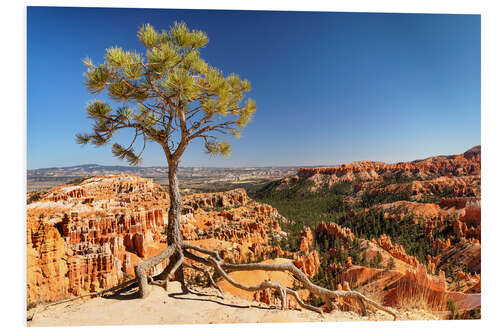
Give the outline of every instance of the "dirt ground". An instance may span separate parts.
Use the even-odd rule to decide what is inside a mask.
[[[126,291],[107,297],[100,297],[81,301],[77,301],[50,306],[43,306],[30,310],[30,314],[34,314],[32,319],[27,322],[27,326],[74,326],[97,325],[136,325],[159,324],[203,324],[236,323],[295,322],[307,322],[328,321],[391,320],[392,317],[382,312],[371,312],[366,318],[352,312],[333,312],[322,315],[306,310],[287,310],[283,311],[275,307],[234,297],[226,293],[225,297],[221,298],[214,289],[197,289],[188,294],[182,294],[180,284],[176,282],[170,282],[168,291],[156,286],[152,286],[152,291],[147,299],[136,298],[134,289]],[[425,312],[406,312],[399,312],[399,320],[427,320],[440,319],[433,315]]]

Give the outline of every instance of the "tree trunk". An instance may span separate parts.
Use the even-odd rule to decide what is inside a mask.
[[[173,246],[176,250],[171,259],[167,267],[161,275],[161,278],[165,279],[166,283],[173,269],[175,269],[175,280],[181,282],[182,288],[186,292],[186,287],[184,279],[183,267],[175,264],[180,260],[183,260],[183,255],[182,251],[183,239],[180,227],[180,222],[182,203],[179,187],[177,174],[179,161],[174,159],[168,159],[168,172],[170,205],[168,215],[167,238],[168,244]]]
[[[135,266],[135,273],[139,287],[139,296],[143,298],[147,297],[149,293],[148,278],[148,272],[151,268],[160,263],[168,260],[167,268],[157,277],[161,280],[164,280],[166,286],[167,281],[171,275],[175,273],[175,280],[181,282],[183,291],[187,291],[185,283],[182,265],[176,264],[180,261],[183,261],[183,239],[180,227],[180,220],[182,204],[178,183],[177,173],[178,169],[178,160],[168,159],[168,169],[170,205],[168,215],[167,238],[168,247],[155,257],[148,259]]]
[[[179,190],[177,173],[178,169],[178,161],[172,160],[168,160],[168,175],[169,185],[168,189],[170,198],[170,205],[168,215],[167,240],[168,244],[181,248],[183,240],[182,235],[180,228],[180,218],[181,214],[182,204],[181,198]]]

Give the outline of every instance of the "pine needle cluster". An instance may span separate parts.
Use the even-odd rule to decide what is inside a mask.
[[[233,73],[226,76],[222,71],[207,64],[199,52],[209,43],[208,36],[201,30],[190,30],[184,22],[175,22],[168,31],[158,31],[149,24],[142,25],[137,33],[137,37],[144,47],[144,53],[115,46],[106,49],[103,63],[95,65],[89,57],[82,60],[88,69],[85,75],[85,85],[89,93],[98,95],[105,93],[116,106],[101,100],[94,100],[86,106],[87,115],[93,122],[93,131],[89,134],[76,134],[76,143],[100,146],[107,144],[118,130],[131,127],[136,132],[127,148],[115,142],[112,146],[112,153],[117,157],[133,165],[139,164],[147,142],[157,142],[163,147],[168,161],[177,161],[191,141],[197,138],[203,139],[206,153],[227,156],[231,155],[231,145],[220,137],[225,135],[239,137],[242,131],[251,120],[256,110],[256,102],[251,99],[245,99],[245,94],[251,90],[250,82]],[[143,138],[143,147],[139,153],[133,149],[139,137]]]

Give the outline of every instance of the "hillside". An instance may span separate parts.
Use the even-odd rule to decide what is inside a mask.
[[[396,268],[398,259],[415,268],[423,267],[429,273],[443,280],[441,289],[472,294],[480,292],[481,254],[481,151],[478,145],[463,154],[433,157],[418,161],[389,164],[378,162],[359,162],[333,167],[299,169],[297,175],[272,182],[250,195],[257,200],[272,205],[285,217],[295,222],[283,225],[283,229],[290,235],[281,246],[286,249],[295,247],[300,243],[299,234],[305,228],[311,228],[313,235],[313,247],[319,251],[321,263],[316,281],[325,286],[333,287],[351,276],[349,265],[380,269],[378,273]],[[367,269],[357,269],[359,273],[353,279],[353,285],[361,290],[375,287],[373,282],[359,277],[364,274],[370,276],[376,273],[366,273]],[[391,284],[380,278],[382,286],[376,288],[387,290]],[[447,308],[434,300],[428,300],[434,308]],[[339,234],[350,235],[347,242],[339,242]],[[369,250],[375,244],[386,250],[381,252]],[[387,297],[384,304],[394,304]],[[325,230],[332,230],[327,237]]]

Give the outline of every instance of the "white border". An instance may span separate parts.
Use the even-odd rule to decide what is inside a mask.
[[[482,15],[482,126],[483,222],[482,245],[483,250],[482,273],[483,304],[481,321],[383,322],[352,322],[303,324],[299,323],[253,325],[249,324],[227,325],[146,326],[138,327],[127,326],[63,328],[31,328],[32,330],[53,331],[82,331],[90,329],[100,331],[116,330],[133,332],[138,329],[158,331],[173,330],[193,331],[206,330],[213,332],[250,332],[256,330],[266,330],[306,331],[310,330],[343,332],[347,331],[396,332],[442,331],[452,329],[456,331],[490,331],[498,321],[497,307],[499,270],[498,265],[498,238],[500,234],[496,205],[499,199],[498,190],[500,184],[498,180],[500,131],[498,98],[500,85],[498,81],[500,53],[499,46],[500,18],[495,1],[439,1],[435,0],[405,1],[398,0],[334,1],[240,1],[154,1],[114,1],[33,1],[4,2],[1,13],[2,35],[2,115],[1,142],[4,149],[2,156],[2,187],[0,201],[2,209],[1,228],[1,254],[4,271],[1,275],[3,291],[1,316],[3,329],[28,329],[24,326],[25,314],[25,233],[26,143],[26,6],[76,6],[99,7],[167,8],[226,9],[334,11],[422,13],[470,13]]]

